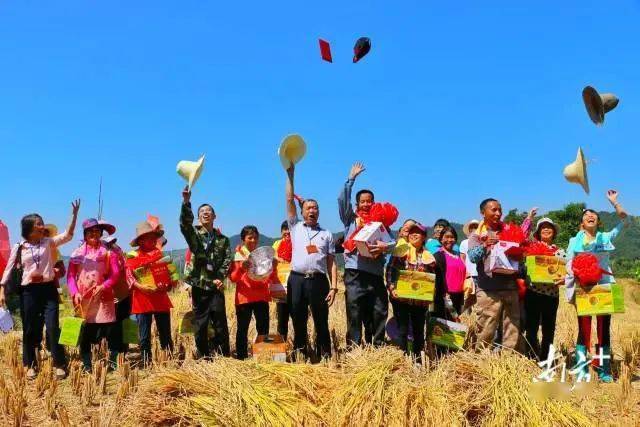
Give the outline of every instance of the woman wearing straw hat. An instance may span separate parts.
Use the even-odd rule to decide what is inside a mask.
[[[168,271],[168,263],[164,263],[162,250],[158,248],[158,242],[164,234],[161,224],[155,227],[146,221],[142,221],[136,227],[136,236],[131,242],[131,246],[139,249],[127,253],[126,268],[127,281],[132,289],[132,304],[131,313],[137,315],[139,334],[139,342],[143,363],[147,366],[151,361],[151,329],[154,318],[158,334],[161,348],[166,351],[171,351],[173,347],[171,333],[170,312],[172,304],[167,292],[178,283],[169,273],[163,275],[161,279],[153,278],[153,286],[142,284],[141,275],[146,274],[153,267],[163,262]],[[158,280],[165,280],[159,283]]]
[[[567,256],[569,260],[565,282],[566,296],[570,303],[575,303],[576,281],[571,267],[572,259],[578,254],[584,252],[591,252],[598,257],[600,268],[606,272],[597,284],[610,285],[615,283],[610,264],[610,255],[615,248],[612,242],[618,236],[624,225],[623,221],[628,217],[627,213],[618,201],[618,192],[610,189],[607,193],[607,198],[614,208],[620,221],[613,229],[607,232],[597,231],[600,224],[598,212],[586,208],[583,213],[580,226],[581,230],[570,240],[567,252]],[[611,367],[611,338],[610,334],[611,320],[611,315],[596,315],[598,341],[596,354],[602,354],[609,357],[601,358],[597,370],[600,380],[604,382],[612,382]],[[587,355],[590,351],[592,316],[578,316],[578,334],[576,352],[586,359]],[[588,366],[582,365],[582,374],[588,374]]]
[[[547,360],[550,347],[554,340],[557,312],[559,304],[559,295],[558,286],[564,283],[564,276],[553,285],[533,282],[528,278],[528,286],[524,301],[525,317],[525,337],[530,348],[528,354],[539,360]],[[558,226],[549,218],[545,217],[538,220],[533,235],[533,242],[538,242],[556,256],[562,258],[566,256],[563,249],[557,247],[554,242],[558,232]],[[541,327],[542,333],[542,340],[538,341],[538,331]],[[531,217],[535,216],[535,211]]]
[[[17,262],[24,268],[19,286],[23,327],[22,352],[24,365],[27,369],[27,379],[34,379],[37,375],[35,370],[37,362],[36,353],[39,343],[35,340],[42,335],[43,321],[46,325],[47,338],[56,370],[55,374],[59,378],[63,378],[66,374],[63,368],[66,362],[63,348],[58,343],[60,331],[59,326],[59,296],[54,284],[55,276],[53,257],[55,249],[72,240],[81,201],[77,200],[72,203],[72,214],[70,222],[67,228],[63,233],[48,238],[44,236],[45,229],[44,222],[41,216],[37,214],[26,215],[21,221],[22,236],[24,240],[15,246],[12,250],[0,284],[0,307],[5,305],[5,288],[8,284]]]
[[[230,280],[236,283],[235,301],[237,321],[236,342],[236,357],[241,360],[248,356],[247,346],[248,332],[252,314],[256,322],[256,328],[258,335],[269,335],[269,303],[271,299],[269,291],[269,282],[274,280],[275,268],[267,279],[257,280],[251,276],[249,269],[249,255],[257,248],[259,240],[259,232],[255,226],[249,225],[242,228],[240,235],[242,242],[236,249],[234,260],[230,273]]]
[[[117,257],[112,255],[105,245],[100,241],[104,230],[110,235],[115,232],[115,226],[105,223],[100,223],[95,219],[91,218],[82,222],[84,241],[71,255],[67,277],[68,288],[74,304],[80,311],[85,321],[80,341],[80,351],[84,369],[90,372],[92,363],[91,345],[99,342],[106,337],[110,353],[109,358],[111,368],[115,367],[122,340],[120,325],[116,321],[113,287],[119,278],[121,273]]]

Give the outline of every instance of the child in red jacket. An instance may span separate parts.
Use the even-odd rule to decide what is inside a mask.
[[[248,273],[248,259],[251,252],[258,246],[259,238],[258,228],[249,224],[241,230],[242,245],[237,247],[231,269],[230,278],[236,285],[235,301],[237,321],[236,344],[236,357],[241,360],[248,357],[248,330],[252,315],[255,317],[257,331],[258,335],[269,335],[269,303],[270,299],[269,286],[275,272],[268,278],[261,281],[253,280]]]

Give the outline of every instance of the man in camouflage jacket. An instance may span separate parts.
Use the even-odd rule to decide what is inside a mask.
[[[208,333],[209,322],[213,324],[214,336],[212,341],[215,351],[225,356],[230,356],[228,327],[227,323],[224,290],[224,283],[231,261],[230,244],[229,239],[212,226],[216,217],[213,208],[207,204],[201,205],[198,209],[198,216],[199,224],[194,226],[194,217],[190,201],[191,193],[187,187],[183,192],[183,201],[180,218],[180,228],[192,255],[185,265],[185,283],[191,287],[191,295],[194,314],[193,326],[195,333],[195,340],[199,358],[210,356]]]

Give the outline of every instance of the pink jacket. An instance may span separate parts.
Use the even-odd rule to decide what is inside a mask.
[[[121,269],[118,263],[118,257],[115,253],[111,252],[102,244],[96,249],[84,243],[72,253],[68,268],[67,281],[70,293],[73,297],[78,293],[83,294],[82,304],[82,315],[87,323],[106,323],[115,322],[115,302],[112,288],[121,274]],[[102,285],[105,289],[98,297],[94,294],[96,287]]]

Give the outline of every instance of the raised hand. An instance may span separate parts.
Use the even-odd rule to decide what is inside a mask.
[[[349,179],[354,179],[360,174],[365,171],[365,167],[363,163],[359,162],[355,162],[357,163],[354,163],[350,170]]]
[[[538,207],[534,207],[532,208],[531,208],[528,214],[529,219],[532,220],[534,219],[537,214],[539,208]]]
[[[190,202],[191,192],[188,186],[185,186],[185,187],[182,192],[183,202],[184,204],[188,204]]]
[[[77,218],[81,203],[80,199],[77,199],[72,202],[72,215]]]
[[[614,205],[617,203],[618,193],[618,191],[613,189],[609,189],[611,190],[608,190],[606,195],[608,200]]]

